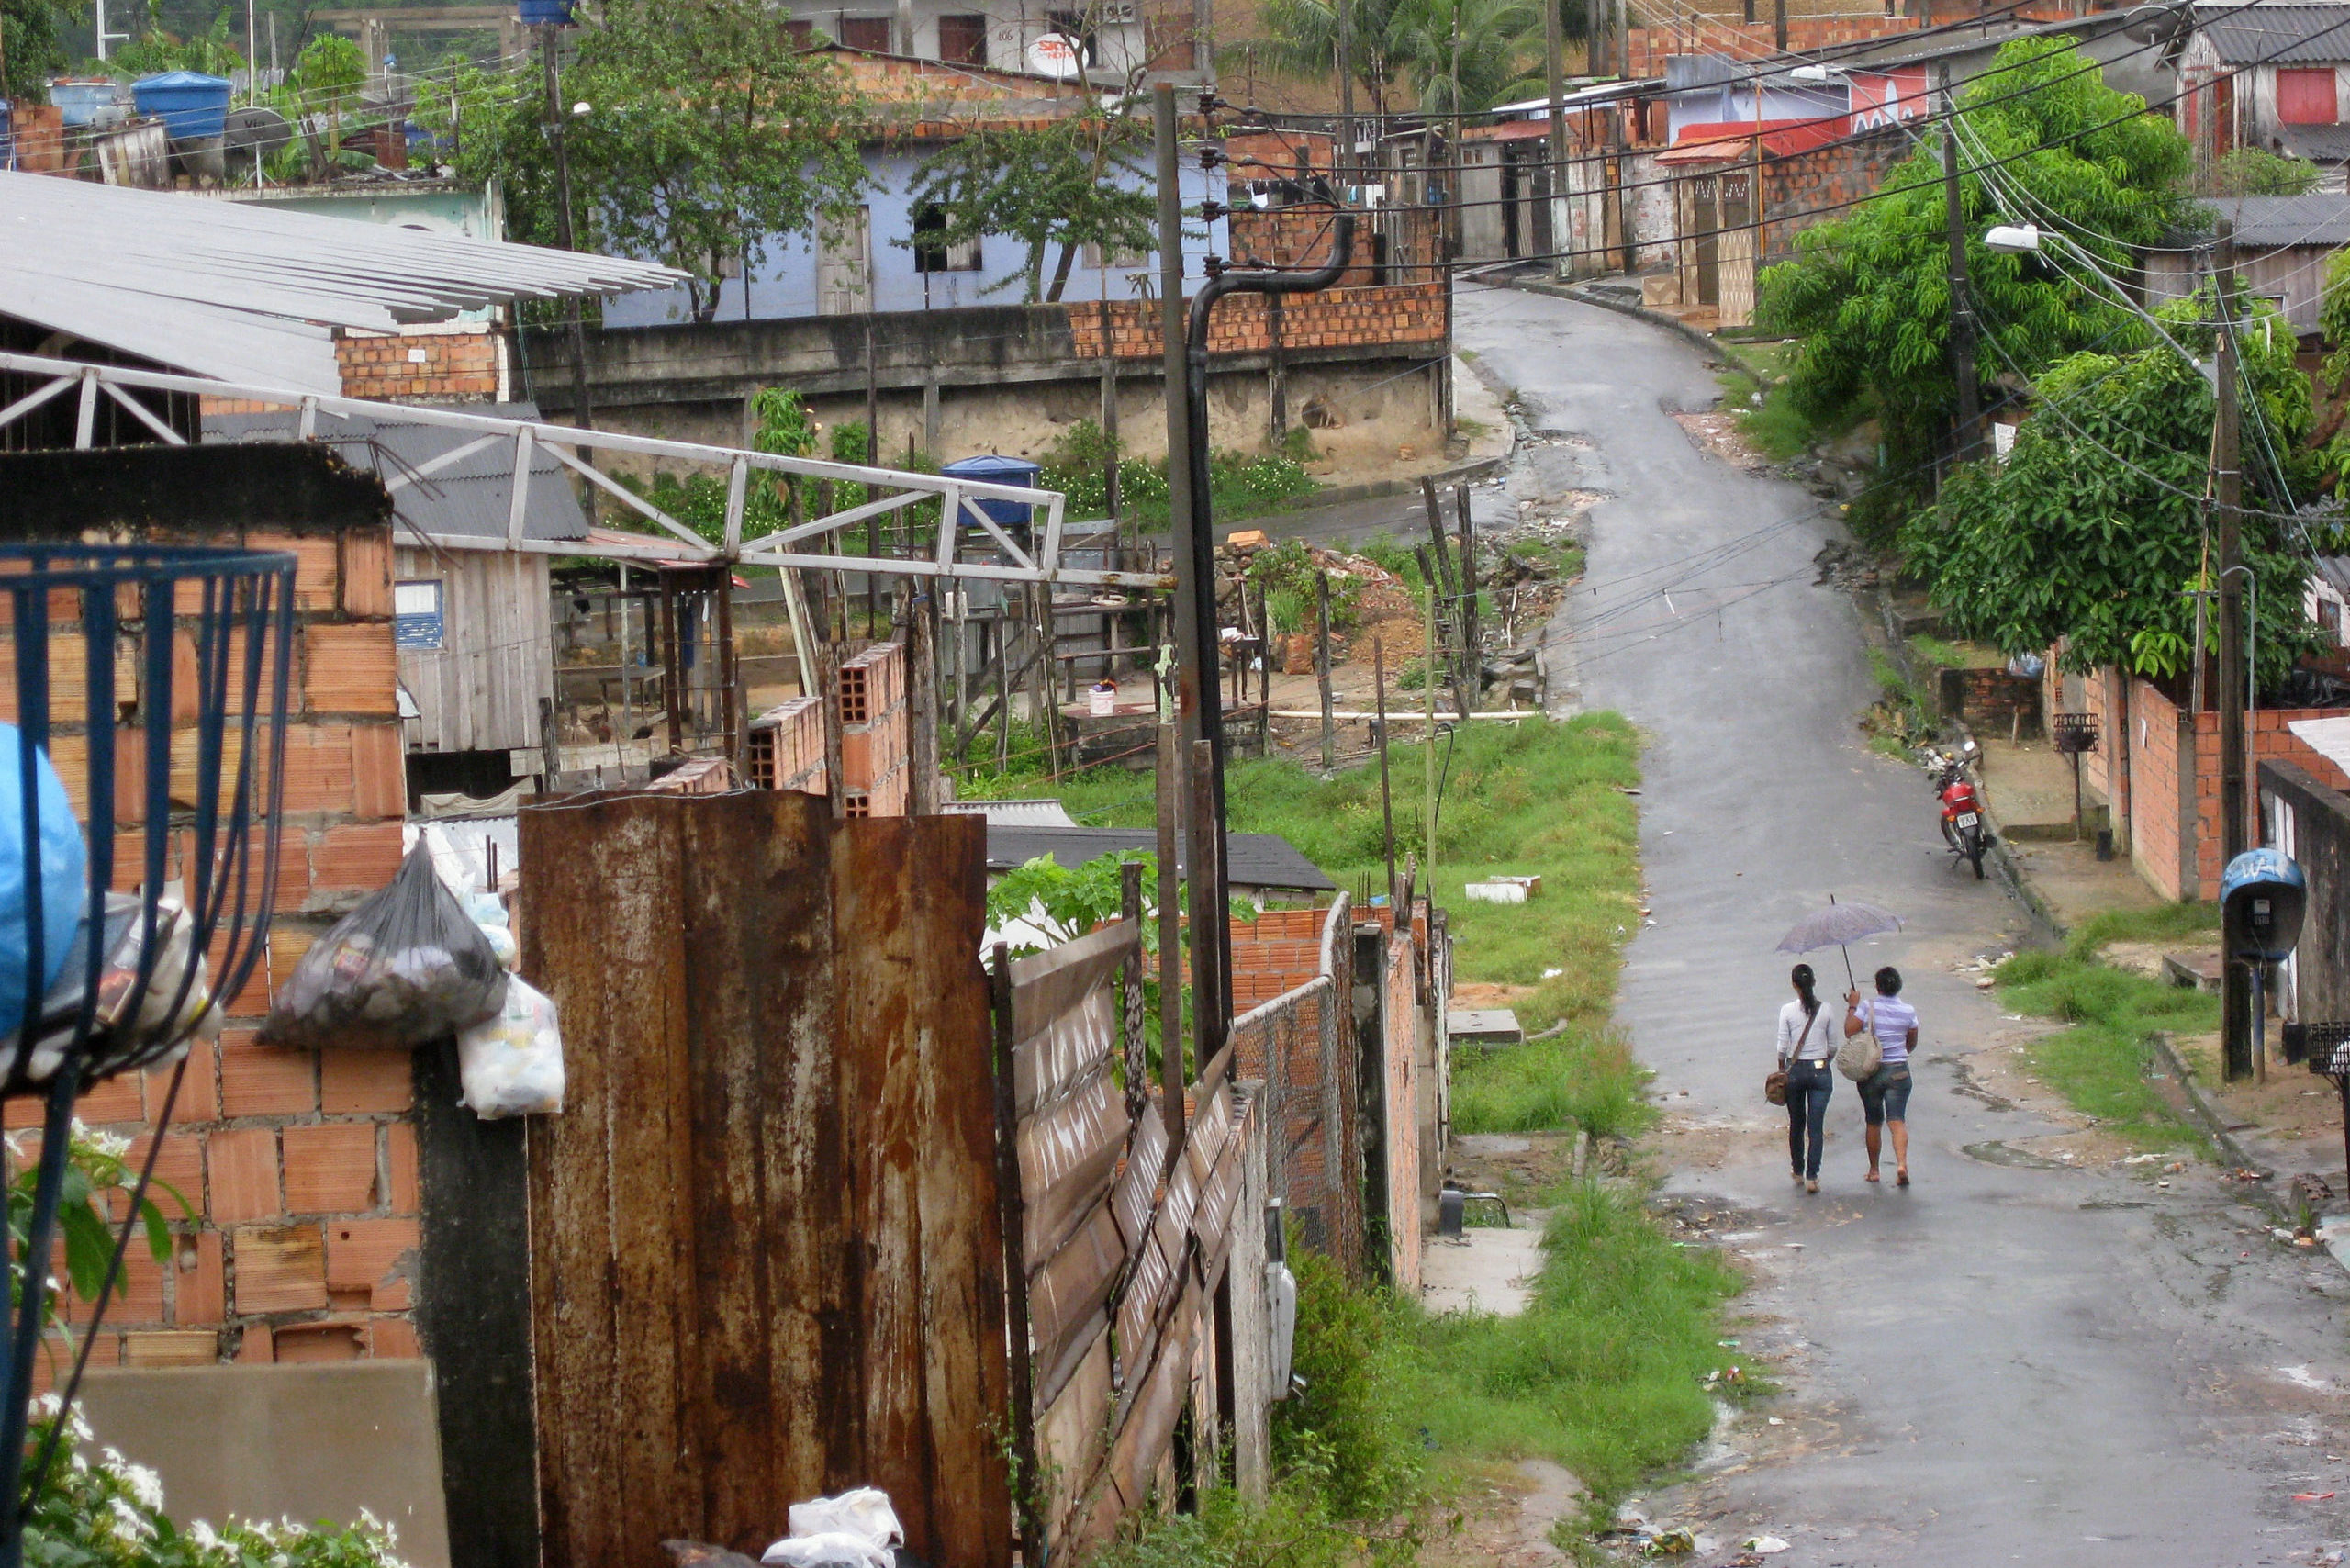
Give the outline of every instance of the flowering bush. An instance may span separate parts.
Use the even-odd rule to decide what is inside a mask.
[[[95,1463],[80,1450],[93,1436],[77,1408],[67,1415],[64,1439],[31,1502],[24,1541],[28,1568],[406,1568],[393,1554],[393,1529],[365,1514],[353,1528],[233,1520],[219,1529],[200,1520],[182,1530],[164,1516],[162,1487],[154,1473],[107,1448]],[[39,1454],[60,1417],[54,1395],[46,1397],[28,1439],[28,1463]]]

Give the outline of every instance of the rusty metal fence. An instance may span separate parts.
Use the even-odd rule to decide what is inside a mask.
[[[658,1563],[664,1539],[690,1538],[756,1554],[782,1530],[790,1503],[866,1484],[889,1492],[919,1557],[957,1568],[1008,1568],[1012,1553],[1007,1328],[987,975],[983,968],[984,823],[970,816],[835,821],[822,797],[748,790],[714,796],[639,793],[573,797],[521,813],[523,969],[559,1005],[570,1072],[565,1113],[532,1123],[528,1157],[542,1559],[546,1568]]]

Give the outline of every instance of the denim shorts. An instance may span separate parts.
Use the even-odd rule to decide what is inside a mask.
[[[1886,1120],[1904,1122],[1912,1082],[1907,1063],[1890,1064],[1880,1066],[1877,1071],[1856,1085],[1868,1126],[1876,1126]]]

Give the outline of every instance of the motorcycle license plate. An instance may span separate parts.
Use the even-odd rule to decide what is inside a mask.
[[[1971,812],[1961,812],[1954,818],[1955,825],[1962,830],[1971,830],[1978,826],[1978,816]]]

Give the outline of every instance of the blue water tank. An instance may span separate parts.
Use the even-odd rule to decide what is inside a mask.
[[[983,454],[964,458],[943,465],[940,474],[988,483],[1034,488],[1042,474],[1040,465],[1028,460],[995,454]],[[1029,503],[975,498],[965,504],[984,512],[991,520],[1003,528],[1025,527],[1031,522],[1033,508]]]
[[[133,84],[132,92],[137,109],[141,116],[162,118],[168,139],[174,140],[223,137],[233,87],[229,80],[193,72],[177,71],[141,78]]]
[[[524,26],[570,26],[573,21],[573,0],[519,0],[519,19]]]
[[[62,124],[69,128],[118,124],[127,115],[119,98],[120,85],[111,78],[57,78],[49,83],[49,101],[61,111]]]

